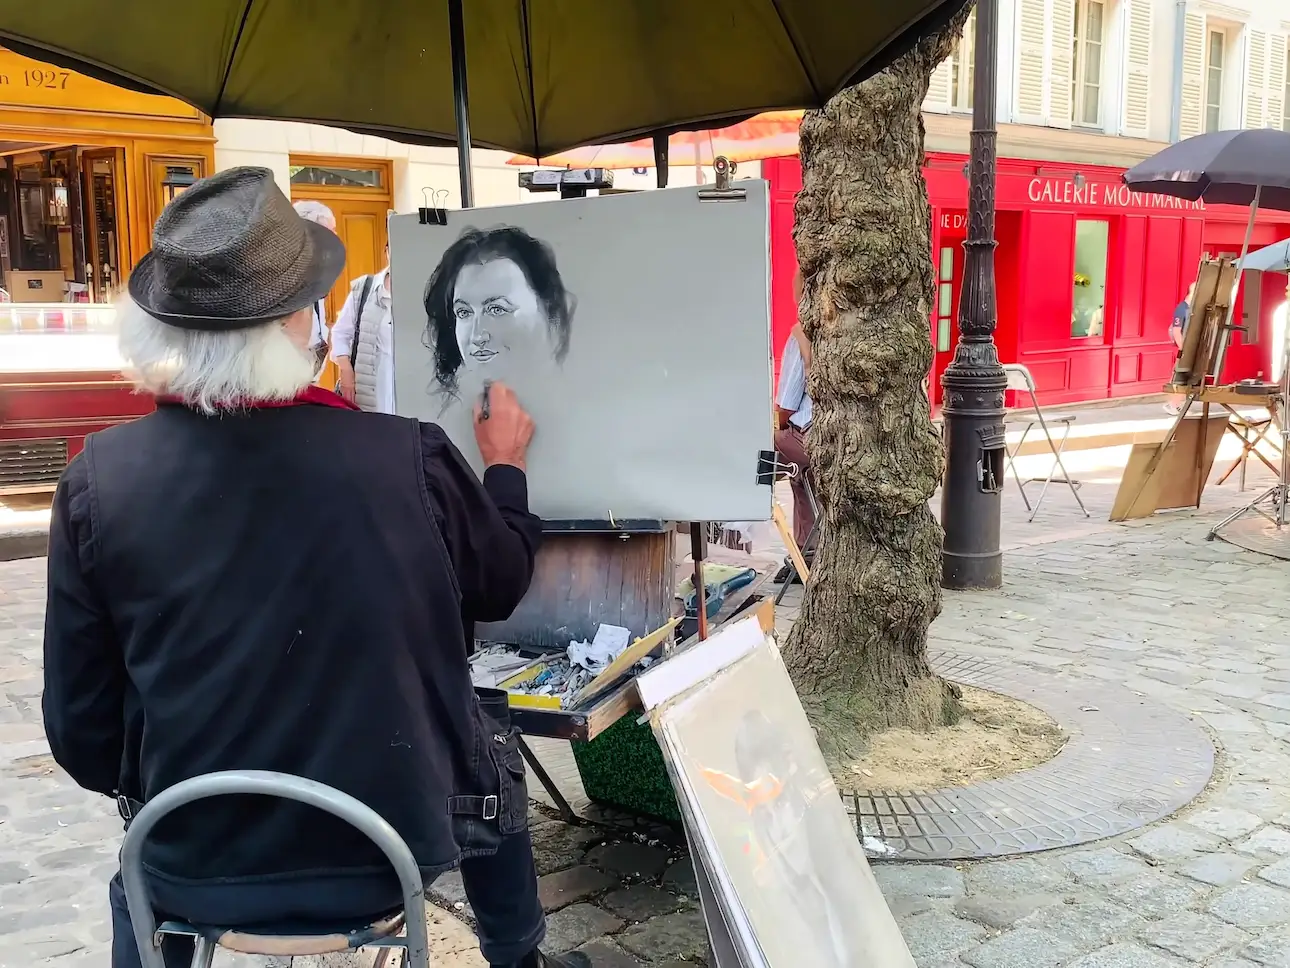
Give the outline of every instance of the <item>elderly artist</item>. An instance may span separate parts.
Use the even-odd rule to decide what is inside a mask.
[[[778,424],[775,440],[777,450],[784,460],[797,465],[798,471],[790,480],[793,497],[793,536],[808,566],[813,559],[815,548],[815,514],[808,495],[807,484],[810,462],[807,446],[807,437],[812,421],[812,401],[805,387],[811,360],[811,345],[800,324],[796,323],[783,351],[776,404]],[[801,578],[787,558],[773,580],[779,584],[790,579],[800,584]],[[795,304],[800,305],[803,293],[803,280],[799,269],[792,280]]]
[[[185,778],[225,769],[264,769],[312,778],[358,797],[390,822],[414,852],[427,883],[458,863],[476,916],[483,954],[494,967],[590,966],[581,954],[552,959],[537,952],[545,930],[529,836],[522,762],[503,696],[476,697],[466,664],[474,623],[509,616],[529,585],[541,524],[527,509],[525,455],[534,427],[509,389],[493,386],[490,419],[475,423],[484,482],[436,425],[364,412],[312,384],[317,362],[308,348],[314,308],[342,272],[344,247],[334,234],[297,216],[266,168],[236,168],[198,182],[164,209],[119,312],[121,350],[139,387],[158,395],[156,413],[91,436],[62,476],[55,498],[48,561],[44,720],[53,756],[82,787],[116,798],[127,823],[142,803]],[[276,924],[358,925],[398,908],[399,888],[382,854],[358,832],[312,807],[257,797],[222,797],[188,805],[156,828],[143,855],[157,912],[199,923],[260,928]],[[119,874],[110,884],[114,968],[139,965]],[[166,953],[167,965],[187,965],[192,944]]]

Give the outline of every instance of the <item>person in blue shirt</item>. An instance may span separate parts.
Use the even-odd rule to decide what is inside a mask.
[[[1170,338],[1177,350],[1176,359],[1181,359],[1184,335],[1191,311],[1190,304],[1195,292],[1195,282],[1189,288],[1185,297],[1175,308],[1169,331]],[[1164,406],[1166,411],[1174,415],[1180,412],[1182,396],[1174,393],[1167,400]]]
[[[779,428],[775,436],[776,449],[784,460],[798,465],[799,471],[790,481],[793,495],[793,535],[808,566],[813,559],[815,547],[815,515],[806,491],[806,476],[809,472],[810,463],[807,447],[807,438],[812,420],[812,401],[806,390],[806,380],[810,365],[811,346],[799,323],[794,326],[783,353],[776,406]],[[792,575],[795,582],[802,580],[786,561],[773,580],[783,583]],[[793,287],[796,303],[801,303],[803,283],[800,270],[794,276]]]

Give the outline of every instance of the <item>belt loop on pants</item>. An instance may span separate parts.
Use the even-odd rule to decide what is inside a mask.
[[[455,815],[477,817],[487,821],[492,821],[498,818],[500,801],[497,795],[485,796],[453,796],[449,798],[448,803],[449,814]]]

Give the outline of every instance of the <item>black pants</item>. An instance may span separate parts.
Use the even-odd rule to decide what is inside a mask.
[[[497,854],[462,860],[461,871],[464,889],[476,915],[481,952],[492,966],[511,966],[539,945],[545,936],[545,919],[537,894],[537,881],[530,836],[526,830],[503,838]],[[119,873],[110,881],[109,894],[113,927],[112,968],[141,968],[141,961],[134,939],[122,881]],[[188,968],[193,954],[193,944],[186,939],[173,937],[162,945],[167,968]],[[167,918],[158,913],[155,917],[159,923]]]

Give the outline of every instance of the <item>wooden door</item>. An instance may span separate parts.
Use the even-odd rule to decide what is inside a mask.
[[[290,160],[291,201],[312,200],[321,202],[331,210],[336,221],[336,232],[346,247],[346,263],[344,271],[327,299],[328,321],[334,322],[342,306],[351,282],[359,276],[377,271],[386,265],[384,249],[387,242],[387,219],[392,207],[392,175],[390,162],[382,159],[356,158],[327,158],[293,155]]]
[[[334,322],[342,307],[353,279],[382,270],[386,264],[388,201],[373,201],[346,199],[327,202],[336,219],[336,230],[346,249],[345,269],[327,299],[328,320]]]
[[[83,150],[81,154],[82,190],[85,236],[86,280],[92,301],[99,303],[110,302],[124,284],[126,261],[124,249],[129,233],[126,214],[125,186],[122,177],[125,165],[124,150],[117,148]]]
[[[392,173],[390,161],[380,159],[356,158],[327,158],[293,155],[290,160],[291,201],[314,200],[323,203],[331,210],[336,222],[336,233],[346,247],[346,263],[342,273],[326,300],[327,323],[333,326],[343,306],[352,281],[360,276],[378,271],[386,265],[387,220],[392,208]],[[329,359],[318,378],[319,385],[332,388],[336,381],[335,365]]]
[[[961,231],[956,234],[951,230],[942,230],[934,258],[937,286],[932,317],[931,337],[935,353],[928,389],[931,402],[937,409],[944,403],[940,377],[952,359],[959,335],[958,312],[965,257],[963,246],[964,237]]]

